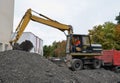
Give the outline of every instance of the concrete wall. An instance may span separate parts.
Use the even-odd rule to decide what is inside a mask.
[[[0,51],[4,51],[5,50],[10,49],[9,43],[9,39],[10,40],[13,29],[13,25],[14,11],[14,0],[0,0]]]

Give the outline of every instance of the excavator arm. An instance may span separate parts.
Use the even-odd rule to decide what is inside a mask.
[[[18,26],[15,31],[15,35],[17,36],[13,36],[12,41],[11,39],[10,43],[13,47],[15,43],[16,44],[19,39],[23,33],[30,20],[40,23],[50,26],[54,28],[59,29],[59,30],[64,32],[66,29],[68,32],[68,34],[72,34],[73,32],[72,26],[70,25],[63,24],[54,20],[52,20],[52,19],[47,17],[47,16],[40,14],[30,9],[28,9],[23,17],[20,22]],[[32,15],[32,12],[34,12],[40,15],[41,16],[38,16]]]

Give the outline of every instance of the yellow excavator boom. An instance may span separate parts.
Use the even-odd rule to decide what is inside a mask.
[[[67,30],[68,32],[68,34],[72,34],[73,32],[72,26],[70,25],[63,24],[54,20],[52,20],[52,19],[47,17],[47,16],[40,14],[30,9],[28,9],[23,17],[20,22],[17,28],[16,29],[15,34],[16,32],[16,36],[10,41],[11,46],[14,42],[15,44],[19,39],[23,33],[30,20],[40,23],[47,25],[60,30],[63,31]],[[40,15],[41,16],[38,16],[32,15],[32,11]]]

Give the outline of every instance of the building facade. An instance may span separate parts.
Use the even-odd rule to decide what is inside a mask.
[[[9,50],[10,48],[9,40],[10,40],[12,32],[13,32],[13,26],[14,12],[14,0],[0,0],[0,51]]]

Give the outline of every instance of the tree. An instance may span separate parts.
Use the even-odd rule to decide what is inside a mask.
[[[102,42],[104,38],[103,37],[104,35],[102,31],[102,25],[97,25],[99,26],[94,26],[92,30],[89,30],[89,34],[91,38],[93,44],[94,43],[101,43]]]
[[[57,46],[55,50],[54,49],[55,54],[57,57],[61,57],[65,56],[65,51],[66,45],[66,41],[62,40],[64,41],[58,42],[57,41]]]
[[[43,56],[47,57],[50,56],[50,52],[51,46],[47,46],[46,44],[43,48],[43,54],[44,52]]]
[[[44,56],[47,57],[61,57],[65,56],[65,52],[66,42],[64,39],[63,41],[59,42],[54,41],[52,45],[46,46],[46,44],[43,48]]]
[[[97,43],[102,44],[103,48],[106,49],[111,49],[116,48],[115,45],[116,41],[115,43],[115,24],[111,22],[106,22],[102,25],[94,26],[92,30],[89,30],[89,35],[93,35],[91,37],[91,39],[93,43]]]
[[[120,24],[120,12],[118,16],[116,16],[115,20],[117,20],[117,23]]]

